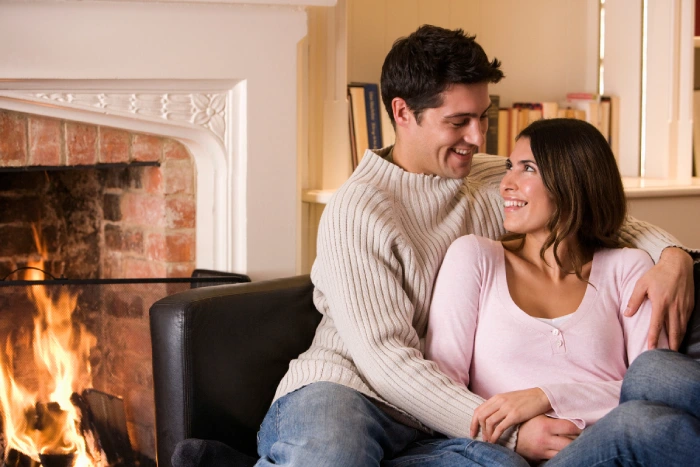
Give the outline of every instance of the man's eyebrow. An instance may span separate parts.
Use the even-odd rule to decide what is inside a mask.
[[[461,117],[466,117],[479,118],[487,113],[490,108],[493,106],[492,102],[482,114],[479,114],[471,112],[465,113],[461,113],[461,112],[444,116],[443,118],[447,119]]]

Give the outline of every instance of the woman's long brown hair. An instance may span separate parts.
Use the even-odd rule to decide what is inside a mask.
[[[564,270],[558,251],[561,242],[569,236],[577,240],[578,248],[567,249],[567,258],[577,277],[582,280],[581,272],[584,264],[591,259],[595,251],[602,248],[619,248],[627,245],[618,237],[619,230],[626,216],[626,200],[620,175],[615,158],[607,141],[594,126],[582,120],[560,118],[535,121],[524,129],[516,139],[527,138],[545,186],[552,198],[555,208],[547,226],[550,232],[539,253],[543,260],[546,249],[553,247],[554,258],[558,266]],[[507,234],[502,240],[524,238],[525,234]]]

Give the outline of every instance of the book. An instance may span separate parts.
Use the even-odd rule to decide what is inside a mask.
[[[509,120],[510,122],[509,109],[507,108],[501,108],[497,111],[499,112],[498,127],[498,147],[497,154],[503,156],[507,157],[510,153],[511,149],[509,145]]]
[[[544,101],[540,103],[542,107],[542,118],[547,119],[556,118],[558,114],[559,106],[560,105],[556,102]]]
[[[518,123],[520,119],[519,115],[520,111],[517,107],[512,107],[509,109],[508,140],[508,151],[509,155],[513,149],[515,144],[515,140],[519,133],[518,127]]]
[[[601,96],[600,101],[599,113],[600,119],[600,127],[599,129],[606,140],[610,145],[610,127],[611,105],[611,101],[610,96]]]
[[[620,97],[615,95],[609,95],[610,101],[609,126],[609,142],[614,155],[619,162],[620,159]]]
[[[382,132],[382,147],[387,147],[393,145],[395,142],[395,132],[390,117],[383,104],[380,93],[380,102],[381,106],[380,113],[381,117],[380,117]]]
[[[497,95],[490,95],[491,105],[487,112],[488,125],[485,137],[485,146],[482,152],[493,155],[498,154],[499,124],[499,109],[500,97]]]
[[[602,134],[600,111],[600,96],[592,93],[577,92],[575,93],[568,93],[565,101],[560,104],[560,106],[568,109],[572,109],[574,113],[574,118],[582,119],[590,123],[598,129]]]
[[[358,162],[357,155],[357,144],[354,126],[354,116],[352,102],[352,98],[348,89],[348,117],[349,137],[351,156],[352,169],[354,170],[357,166]]]
[[[355,155],[358,165],[366,149],[377,149],[382,148],[384,144],[382,136],[381,117],[380,111],[381,111],[378,85],[374,83],[349,83],[348,88],[353,109],[353,120],[356,143],[356,148]]]
[[[353,169],[357,167],[363,156],[365,151],[369,148],[369,134],[367,129],[366,104],[364,87],[352,86],[348,86],[348,95],[352,118],[351,125],[351,146],[355,149],[352,155],[352,159]]]
[[[519,110],[517,123],[518,123],[517,131],[516,135],[533,122],[543,118],[543,105],[539,102],[519,102],[513,104],[513,108],[517,108]]]
[[[693,176],[697,177],[700,176],[700,90],[694,90],[693,93]]]

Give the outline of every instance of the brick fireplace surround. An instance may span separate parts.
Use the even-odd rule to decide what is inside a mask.
[[[51,252],[50,273],[74,279],[101,278],[188,277],[195,266],[195,177],[192,159],[185,146],[174,140],[105,127],[0,110],[0,277],[36,258],[30,224],[39,222]],[[129,166],[134,163],[156,163],[160,166]],[[30,171],[17,171],[21,168],[34,169]]]

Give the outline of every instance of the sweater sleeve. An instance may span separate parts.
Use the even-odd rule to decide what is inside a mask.
[[[658,263],[663,250],[668,247],[678,247],[683,249],[689,253],[697,263],[700,258],[700,250],[690,249],[683,246],[674,236],[660,228],[646,222],[638,220],[631,216],[628,216],[620,231],[620,238],[631,245],[647,252],[651,257],[654,263]]]
[[[596,422],[618,405],[622,380],[579,383],[553,384],[539,387],[545,392],[553,409],[548,415],[569,420],[581,428]],[[647,334],[651,317],[651,303],[646,299],[637,313],[631,317],[625,317],[623,314],[637,280],[654,265],[648,254],[636,249],[623,249],[616,278],[611,270],[605,279],[616,283],[615,287],[619,292],[618,308],[616,312],[623,331],[626,368],[641,353],[647,349]],[[668,348],[666,333],[662,331],[659,341],[659,348]]]
[[[418,334],[413,326],[414,307],[404,287],[410,287],[414,282],[411,277],[404,277],[405,270],[395,250],[403,247],[397,236],[398,229],[392,214],[392,200],[368,185],[355,184],[336,193],[334,200],[327,206],[319,229],[318,250],[314,276],[318,278],[317,288],[323,291],[328,307],[327,311],[361,375],[382,398],[413,416],[428,427],[451,437],[468,437],[470,424],[474,411],[484,400],[470,392],[464,384],[455,382],[437,368],[435,363],[423,358]],[[504,434],[503,443],[511,449],[515,448],[516,430]]]

